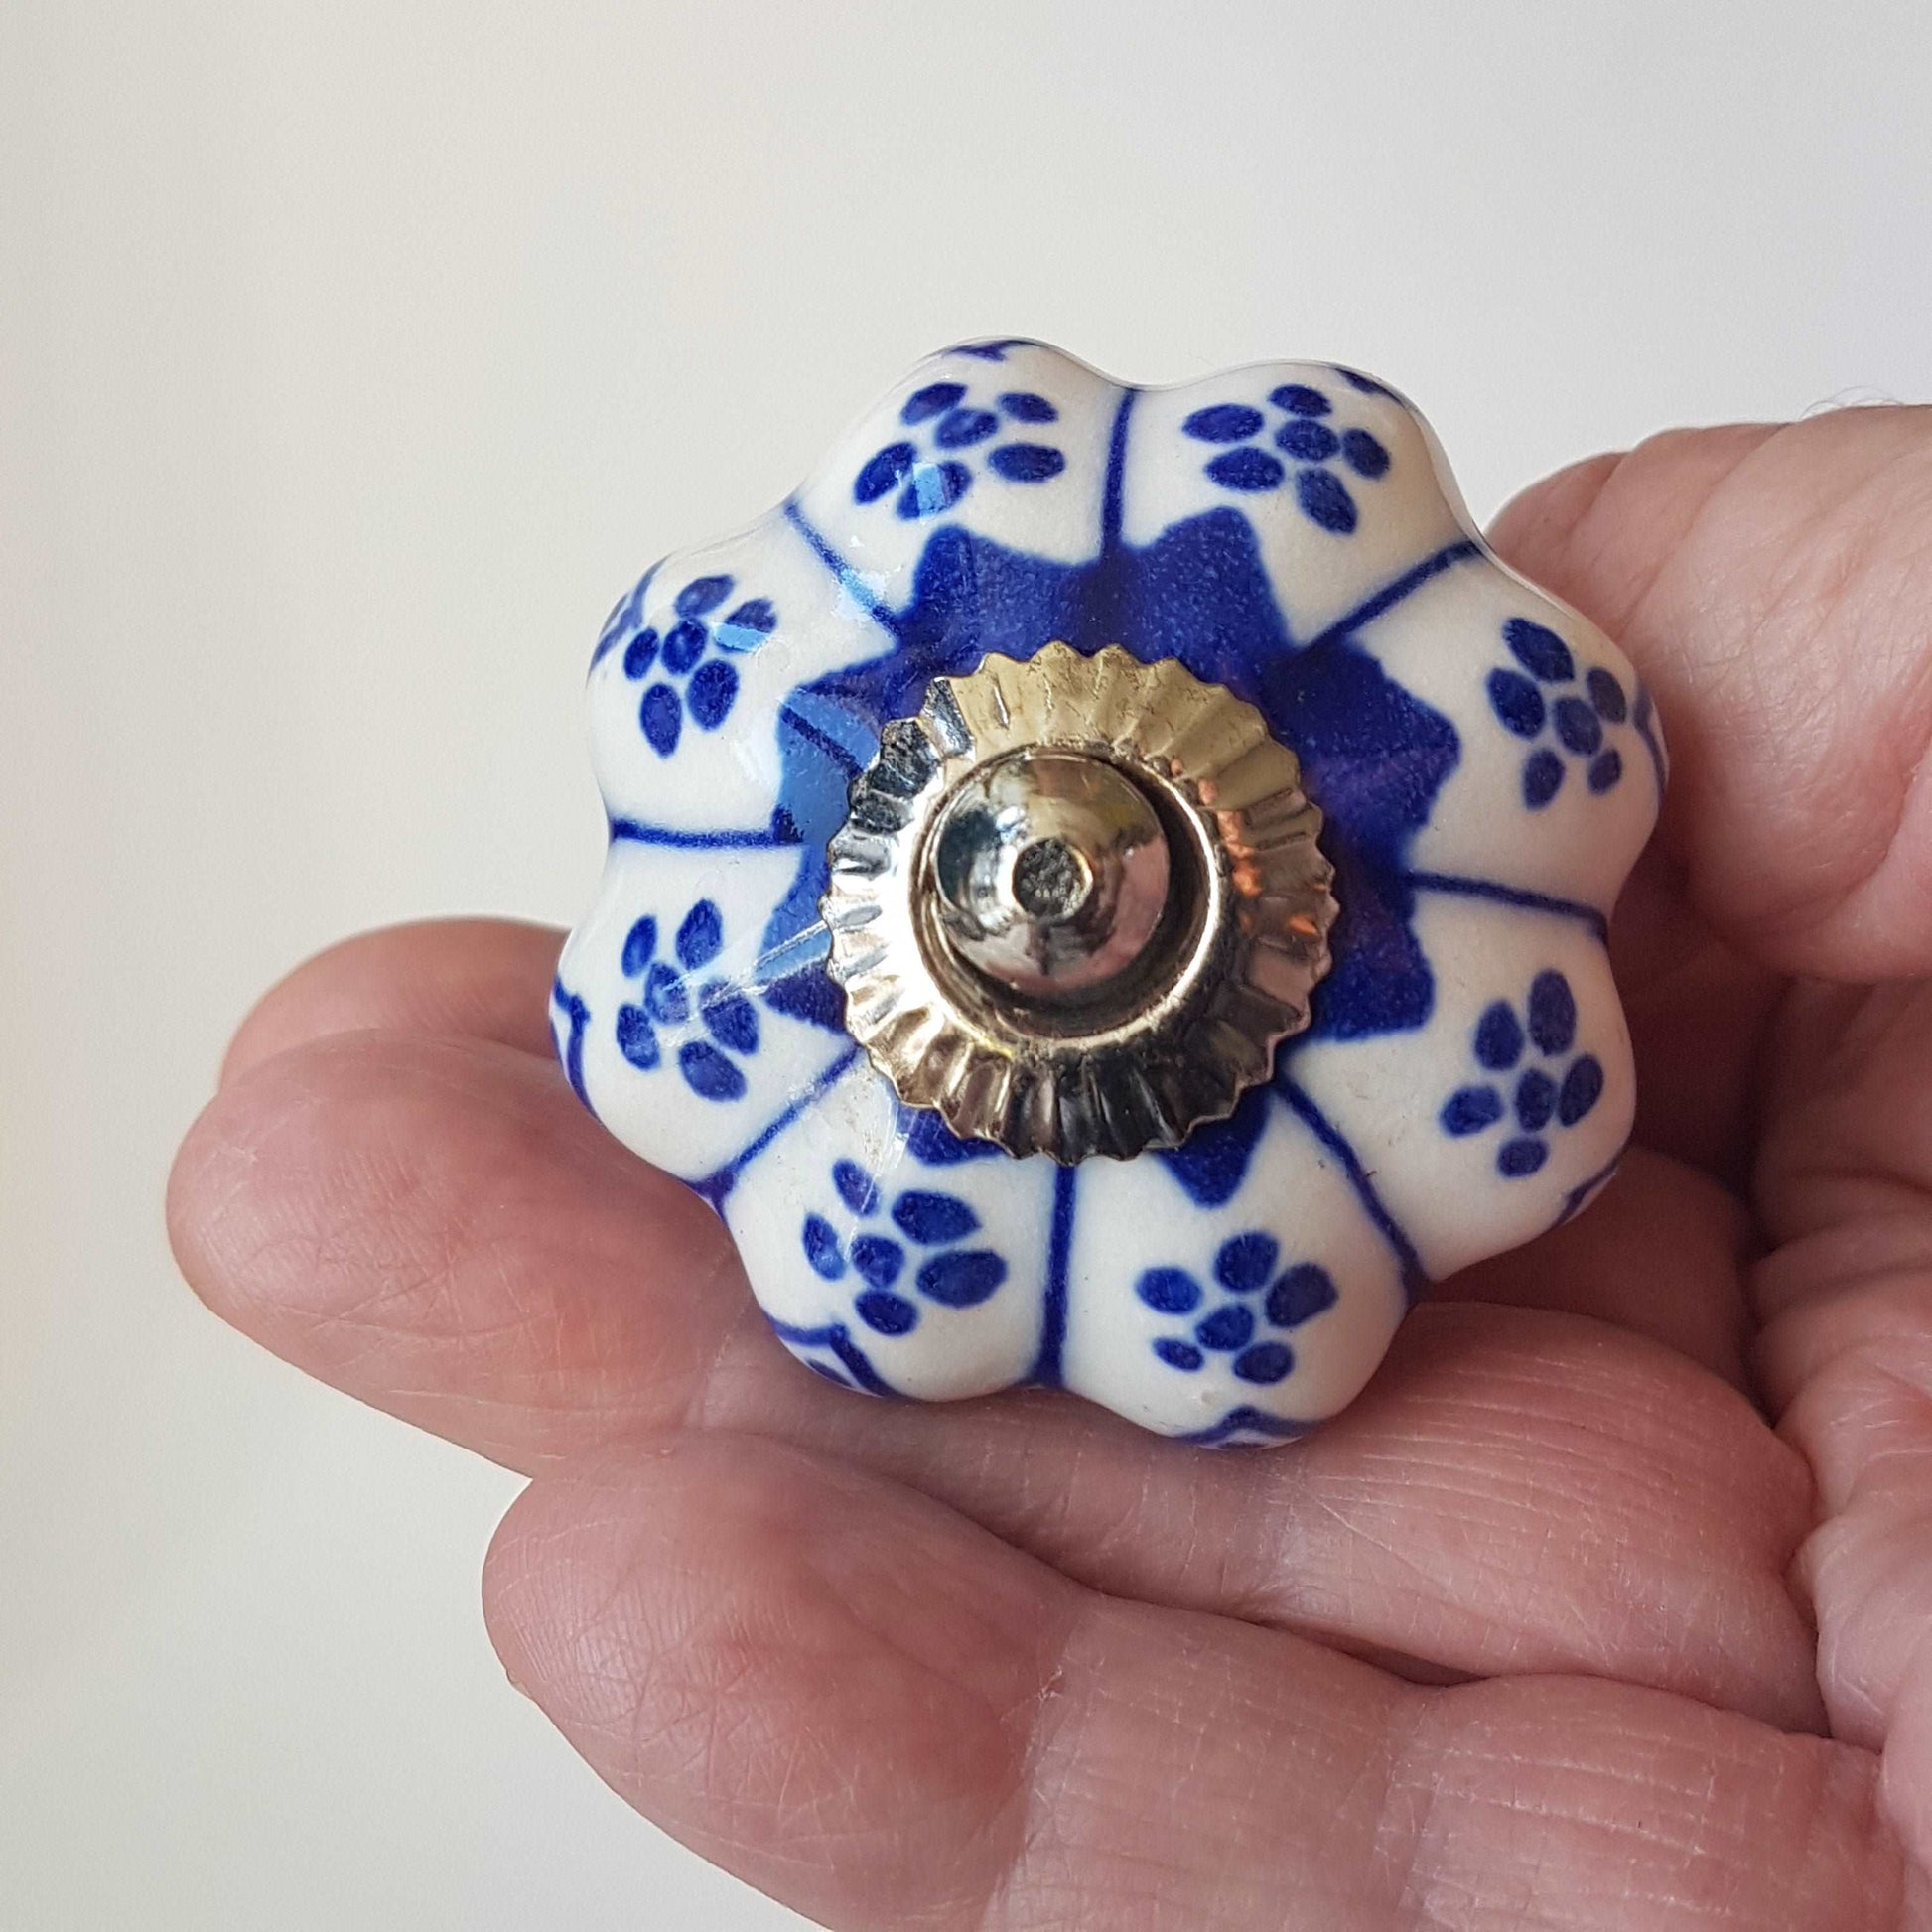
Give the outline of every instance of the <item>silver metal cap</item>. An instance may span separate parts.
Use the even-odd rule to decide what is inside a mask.
[[[830,973],[846,990],[848,1027],[907,1105],[936,1108],[955,1134],[1068,1162],[1176,1146],[1195,1125],[1230,1113],[1243,1091],[1268,1076],[1278,1040],[1308,1025],[1310,991],[1328,967],[1332,869],[1316,845],[1321,815],[1301,791],[1299,764],[1254,708],[1169,659],[1145,665],[1115,645],[1088,657],[1053,642],[1026,661],[990,655],[970,677],[935,679],[918,714],[887,726],[876,760],[853,782],[849,819],[829,843],[831,881],[820,906],[831,936]]]

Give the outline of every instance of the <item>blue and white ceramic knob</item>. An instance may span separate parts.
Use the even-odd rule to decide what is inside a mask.
[[[967,344],[930,358],[868,414],[797,493],[739,535],[653,566],[605,624],[589,674],[595,761],[612,833],[598,900],[565,947],[552,1004],[559,1053],[583,1103],[637,1155],[684,1179],[722,1214],[777,1337],[812,1370],[853,1390],[941,1401],[1035,1383],[1069,1389],[1157,1432],[1208,1444],[1291,1439],[1352,1400],[1426,1284],[1534,1237],[1582,1209],[1612,1173],[1634,1113],[1630,1045],[1604,949],[1608,912],[1658,814],[1666,758],[1649,696],[1606,636],[1501,565],[1474,530],[1427,424],[1383,383],[1334,365],[1269,363],[1163,390],[1126,387],[1042,344]]]

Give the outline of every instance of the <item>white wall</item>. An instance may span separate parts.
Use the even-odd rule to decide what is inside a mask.
[[[657,552],[742,521],[784,490],[841,421],[919,352],[972,332],[1042,334],[1126,377],[1162,381],[1264,355],[1340,356],[1397,380],[1431,412],[1480,513],[1545,467],[1674,421],[1800,412],[1833,398],[1932,395],[1932,16],[1921,0],[1422,4],[537,5],[7,0],[0,7],[0,1924],[13,1929],[736,1928],[790,1922],[629,1817],[506,1686],[480,1629],[476,1564],[512,1481],[298,1379],[202,1315],[171,1274],[158,1207],[167,1153],[207,1088],[225,1031],[265,981],[339,932],[415,913],[484,908],[568,918],[588,896],[600,839],[578,717],[582,665],[603,611]]]

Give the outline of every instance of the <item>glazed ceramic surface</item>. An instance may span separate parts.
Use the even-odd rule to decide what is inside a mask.
[[[1270,363],[1168,389],[1129,389],[1041,344],[967,344],[928,360],[866,416],[797,494],[740,535],[655,565],[609,618],[589,673],[595,759],[612,833],[599,898],[566,947],[552,1001],[559,1054],[583,1103],[638,1155],[686,1180],[723,1215],[779,1339],[819,1375],[861,1391],[944,1400],[1035,1382],[1066,1387],[1159,1432],[1210,1443],[1279,1441],[1341,1409],[1374,1371],[1407,1308],[1427,1283],[1535,1236],[1584,1207],[1612,1172],[1634,1111],[1629,1041],[1604,953],[1607,913],[1658,813],[1666,759],[1650,698],[1607,637],[1500,565],[1474,531],[1426,423],[1383,383],[1332,365]],[[830,840],[887,722],[915,713],[932,678],[969,674],[988,652],[1024,660],[1052,641],[1173,659],[1257,707],[1300,761],[1341,906],[1311,1026],[1278,1048],[1273,1077],[1173,1151],[1065,1166],[955,1138],[934,1114],[904,1107],[848,1034],[819,913]]]

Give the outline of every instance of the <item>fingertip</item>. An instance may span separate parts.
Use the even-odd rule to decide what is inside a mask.
[[[1659,431],[1627,450],[1593,456],[1533,484],[1509,502],[1495,520],[1490,540],[1506,562],[1597,623],[1626,649],[1648,677],[1643,636],[1630,634],[1631,621],[1641,601],[1718,489],[1744,461],[1776,433],[1779,425],[1736,424]]]
[[[684,1434],[570,1465],[535,1482],[505,1515],[484,1565],[484,1618],[505,1669],[613,1789],[675,1837],[802,1910],[837,1923],[974,1924],[1017,1849],[1006,1826],[1037,1700],[1078,1590],[938,1505],[886,1481],[766,1440]]]
[[[594,1441],[644,1433],[679,1415],[747,1304],[717,1217],[687,1188],[628,1155],[578,1106],[556,1065],[486,1041],[362,1033],[320,1039],[279,1054],[215,1097],[186,1140],[170,1188],[170,1222],[184,1274],[211,1311],[288,1361],[344,1391],[514,1466],[539,1467]]]
[[[191,1290],[217,1313],[223,1312],[209,1298],[207,1287],[212,1278],[208,1264],[210,1239],[218,1230],[221,1202],[228,1189],[222,1182],[232,1152],[224,1121],[220,1095],[204,1107],[185,1135],[171,1163],[164,1195],[164,1220],[169,1244],[177,1266]]]
[[[724,1581],[721,1613],[734,1620],[770,1615],[783,1626],[825,1611],[905,1663],[954,1678],[1002,1707],[1036,1674],[1037,1655],[1069,1618],[1079,1587],[936,1500],[871,1470],[772,1437],[720,1430],[671,1430],[605,1446],[562,1463],[531,1483],[506,1513],[484,1562],[485,1612],[521,1661],[542,1662],[556,1636],[598,1615],[616,1589],[670,1595],[711,1592]],[[802,1624],[771,1632],[780,1648],[799,1637]]]
[[[409,923],[357,934],[322,950],[290,971],[260,998],[236,1031],[222,1063],[218,1082],[223,1088],[272,1057],[327,1035],[369,1030],[448,1034],[494,1040],[529,1053],[550,1052],[547,997],[563,935],[552,927],[503,919],[454,918]]]
[[[482,1601],[486,1629],[510,1682],[566,1730],[608,1722],[635,1702],[624,1674],[613,1669],[585,1670],[584,1659],[599,1624],[621,1610],[626,1568],[650,1553],[638,1546],[635,1524],[627,1538],[613,1513],[623,1494],[621,1484],[598,1476],[595,1458],[586,1457],[565,1472],[552,1472],[528,1484],[511,1504],[490,1539],[482,1571]],[[660,1544],[676,1526],[661,1515],[654,1525]],[[640,1446],[630,1451],[625,1463],[634,1468],[647,1452]]]
[[[280,1353],[289,1353],[285,1332],[298,1309],[309,1318],[320,1318],[337,1270],[323,1261],[318,1241],[325,1231],[312,1209],[320,1182],[333,1171],[342,1144],[331,1123],[332,1070],[326,1044],[308,1053],[294,1048],[217,1092],[190,1127],[172,1166],[166,1197],[168,1231],[178,1265],[192,1290],[220,1318]],[[372,1178],[381,1157],[367,1148],[364,1173]]]
[[[1555,591],[1558,578],[1565,574],[1565,549],[1626,455],[1622,452],[1606,452],[1574,463],[1530,484],[1513,496],[1494,517],[1488,533],[1490,544],[1506,563],[1537,583]]]

